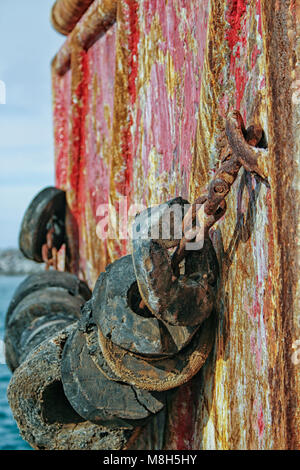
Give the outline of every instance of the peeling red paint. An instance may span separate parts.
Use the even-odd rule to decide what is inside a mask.
[[[247,34],[242,34],[242,24],[247,8],[248,0],[229,0],[226,18],[230,26],[226,34],[228,45],[231,51],[231,57],[230,70],[235,76],[235,83],[237,92],[236,95],[236,108],[240,109],[242,99],[244,94],[245,86],[247,82],[247,78],[245,68],[245,64],[241,66],[237,64],[241,58],[241,49],[246,47],[247,39]]]
[[[261,6],[261,0],[257,0],[256,5],[256,10],[258,17],[258,32],[262,37],[262,23]]]
[[[169,56],[169,61],[154,61],[151,67],[148,86],[139,90],[136,109],[147,126],[142,140],[137,138],[134,143],[133,155],[137,155],[142,150],[143,176],[145,180],[153,169],[149,157],[154,151],[157,156],[157,166],[156,171],[168,175],[176,168],[180,169],[180,180],[177,194],[188,197],[189,178],[191,166],[191,152],[196,133],[197,122],[195,118],[200,95],[202,66],[204,61],[208,12],[208,2],[202,2],[198,7],[186,1],[170,2],[166,4],[164,0],[153,2],[143,2],[140,8],[145,20],[145,28],[141,33],[146,39],[151,33],[151,28],[158,17],[161,30],[161,38],[155,45],[154,51],[161,50],[165,58]],[[196,47],[192,49],[192,39],[189,35],[189,25],[192,20],[194,25],[193,36]],[[139,66],[142,71],[144,64],[142,57]],[[148,202],[146,193],[143,201]]]
[[[231,27],[228,30],[226,35],[230,49],[233,50],[236,45],[240,40],[240,36],[241,26],[242,19],[246,12],[248,0],[228,0],[228,7],[226,17],[226,19]]]
[[[129,22],[130,26],[130,34],[129,43],[130,57],[129,62],[130,72],[128,82],[129,93],[131,97],[131,101],[132,105],[136,102],[136,82],[138,74],[138,44],[140,35],[138,25],[138,10],[139,6],[137,1],[131,0],[127,1],[129,8],[129,12],[130,18]]]
[[[133,169],[132,143],[131,127],[133,123],[133,119],[131,116],[128,124],[128,128],[123,130],[123,137],[122,150],[124,161],[126,165],[124,176],[124,183],[123,181],[124,189],[124,195],[130,198],[131,189],[132,191]]]
[[[259,433],[259,438],[262,438],[264,431],[265,428],[264,417],[262,405],[261,404],[258,413],[257,421]]]
[[[260,54],[261,52],[256,44],[255,46],[252,53],[251,58],[251,67],[253,68],[255,66],[257,59],[257,58]]]
[[[139,57],[138,45],[140,36],[140,33],[138,25],[138,15],[139,5],[137,1],[126,0],[126,18],[125,20],[128,26],[127,34],[128,48],[127,69],[128,67],[128,91],[131,106],[134,106],[137,98],[137,84]],[[132,134],[133,116],[131,112],[128,112],[127,121],[121,132],[121,142],[122,156],[124,163],[124,174],[117,186],[119,194],[128,198],[128,203],[129,205],[132,198],[133,184],[133,149]],[[127,240],[121,240],[120,245],[117,249],[119,256],[125,255],[127,251]],[[118,201],[115,201],[116,211],[119,213]]]
[[[172,423],[173,444],[172,448],[178,450],[188,450],[193,449],[193,435],[195,423],[195,412],[194,412],[197,400],[196,396],[190,384],[188,384],[181,387],[178,391],[175,402],[171,404],[176,410],[176,420]]]
[[[78,211],[82,214],[87,202],[87,195],[85,189],[85,173],[87,160],[86,149],[85,117],[88,111],[88,96],[89,92],[88,85],[90,82],[90,77],[88,63],[88,57],[86,53],[82,53],[82,72],[81,95],[81,108],[80,112],[81,116],[80,125],[81,126],[80,133],[80,138],[79,140],[80,144],[79,163],[78,161],[79,173],[78,196]]]
[[[74,58],[77,64],[77,75],[72,77],[72,84],[73,88],[71,97],[71,73],[67,72],[64,76],[54,76],[54,88],[55,98],[54,115],[57,157],[56,166],[56,184],[64,189],[70,194],[69,204],[74,227],[74,236],[76,240],[80,263],[78,267],[82,277],[86,278],[92,285],[95,281],[99,272],[103,270],[108,261],[106,242],[98,239],[96,233],[97,219],[97,209],[99,205],[108,203],[109,197],[109,160],[111,156],[112,125],[113,117],[115,62],[115,26],[95,44],[86,51],[78,49]],[[92,261],[87,269],[89,257]],[[64,132],[60,137],[62,126]]]
[[[79,196],[78,192],[78,188],[80,176],[80,164],[81,142],[82,137],[81,133],[82,127],[82,115],[81,108],[82,98],[84,91],[84,80],[81,78],[72,91],[72,130],[71,128],[72,135],[70,153],[71,157],[71,168],[69,178],[70,186],[75,197],[73,207],[72,205],[73,214],[77,220],[79,216],[78,200]],[[80,62],[80,67],[84,69],[86,64],[84,51],[77,51],[78,56],[77,60]]]
[[[84,114],[85,118],[84,122],[85,146],[83,150],[88,156],[86,160],[87,184],[93,216],[96,217],[97,209],[100,204],[108,203],[109,197],[109,159],[111,155],[112,126],[113,116],[114,88],[115,58],[115,29],[112,29],[110,33],[106,35],[105,42],[100,40],[88,50],[88,67],[90,79],[88,88],[88,99],[87,108]]]
[[[252,306],[252,318],[257,319],[259,318],[260,312],[260,307],[261,309],[260,303],[258,297],[256,297]]]
[[[69,129],[69,114],[71,99],[71,75],[69,71],[62,78],[53,73],[53,86],[54,104],[53,111],[55,120],[54,121],[55,160],[56,162],[55,174],[57,186],[66,189],[68,174],[67,176],[68,169]]]

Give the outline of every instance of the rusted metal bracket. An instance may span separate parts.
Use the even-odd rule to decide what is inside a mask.
[[[62,34],[67,35],[72,31],[76,24],[94,0],[57,0],[54,5],[52,9],[51,15],[51,19],[53,26],[56,30]]]
[[[80,48],[86,51],[103,34],[115,23],[117,12],[117,0],[95,0],[92,4],[90,8],[72,30],[65,43],[53,60],[52,67],[57,74],[62,75],[68,70],[71,64],[71,57],[74,50]]]

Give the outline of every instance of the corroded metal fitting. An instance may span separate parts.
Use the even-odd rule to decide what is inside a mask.
[[[247,170],[254,172],[265,179],[265,173],[262,169],[267,152],[263,149],[254,148],[262,140],[263,134],[262,127],[253,125],[246,129],[241,115],[238,111],[234,111],[228,115],[226,122],[226,131],[229,147],[222,160],[221,163],[208,187],[206,195],[199,197],[191,207],[184,219],[184,236],[178,246],[173,258],[173,263],[174,267],[180,263],[185,255],[185,248],[190,238],[189,232],[196,233],[196,242],[201,241],[203,244],[203,238],[207,235],[210,228],[221,218],[226,214],[226,203],[225,199],[237,177],[242,165]],[[203,208],[197,210],[198,205],[203,205]]]
[[[72,31],[76,24],[94,0],[57,0],[54,5],[52,9],[51,15],[51,19],[53,26],[56,30],[62,34],[67,35]]]
[[[228,115],[226,122],[226,128],[225,128],[228,141],[234,156],[238,161],[247,171],[254,172],[262,178],[267,180],[267,175],[265,169],[265,161],[267,154],[267,150],[255,147],[261,139],[262,135],[262,128],[253,126],[249,130],[249,137],[247,140],[247,130],[245,135],[243,119],[238,111],[234,111]]]
[[[205,241],[209,240],[209,229],[219,220],[223,217],[226,212],[227,205],[224,199],[219,202],[217,210],[213,213],[209,215],[205,213],[205,204],[208,199],[207,196],[201,196],[191,206],[183,220],[183,231],[184,235],[180,241],[173,255],[171,263],[174,273],[178,278],[179,272],[178,268],[183,259],[190,255],[187,247],[190,242],[194,238],[195,247],[202,253],[206,251],[206,257],[209,253],[205,250]],[[212,264],[208,277],[210,279],[212,276],[212,271],[215,269]],[[215,279],[212,283],[215,284]],[[206,248],[208,245],[207,241]]]
[[[257,126],[251,126],[246,131],[241,114],[237,111],[230,113],[226,121],[226,133],[230,147],[230,151],[222,162],[220,167],[216,172],[214,177],[208,187],[207,199],[204,210],[207,215],[215,214],[221,203],[228,194],[239,173],[241,166],[244,166],[246,170],[253,171],[262,176],[257,164],[254,164],[254,155],[260,155],[261,149],[253,148],[259,143],[262,138],[263,132],[261,127]]]

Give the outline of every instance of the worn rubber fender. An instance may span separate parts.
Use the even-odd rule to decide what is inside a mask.
[[[49,224],[52,224],[54,228],[53,243],[56,249],[59,250],[65,239],[65,213],[66,203],[65,192],[55,187],[47,187],[36,195],[26,210],[22,221],[19,236],[19,248],[26,258],[40,263],[43,262],[42,255],[42,247],[46,240],[46,235],[49,228]]]

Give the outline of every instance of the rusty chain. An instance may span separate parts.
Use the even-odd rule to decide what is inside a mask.
[[[46,242],[42,246],[42,259],[45,264],[45,268],[47,272],[52,266],[55,271],[58,267],[58,260],[57,255],[58,251],[55,245],[54,241],[56,232],[55,222],[52,217],[47,226],[46,238]]]
[[[226,132],[228,143],[221,156],[221,164],[207,188],[207,194],[200,196],[191,206],[183,220],[183,231],[184,235],[177,247],[172,259],[172,267],[176,278],[179,274],[179,265],[185,256],[187,243],[189,243],[194,236],[196,243],[201,241],[201,239],[207,235],[210,228],[225,215],[227,208],[225,197],[227,196],[238,175],[239,171],[242,166],[248,170],[253,171],[263,177],[258,167],[257,162],[256,155],[249,151],[250,146],[255,147],[261,140],[264,132],[260,126],[250,126],[246,131],[242,116],[238,111],[234,111],[228,117],[226,123]]]
[[[209,229],[219,220],[225,215],[227,209],[226,198],[242,167],[249,171],[254,172],[263,178],[265,178],[258,167],[257,160],[261,153],[251,151],[251,147],[255,147],[261,140],[263,136],[263,131],[261,127],[253,125],[246,129],[241,114],[237,111],[230,113],[226,121],[226,126],[225,130],[228,143],[223,150],[220,160],[221,164],[207,188],[206,194],[199,197],[196,200],[190,207],[183,219],[182,228],[183,236],[176,248],[171,260],[172,269],[174,274],[172,278],[174,282],[180,275],[180,264],[185,257],[187,244],[194,240],[195,246],[199,243],[202,248],[204,238],[208,235]],[[145,307],[145,302],[142,300],[140,304],[141,309]]]

